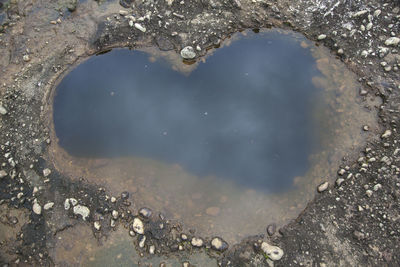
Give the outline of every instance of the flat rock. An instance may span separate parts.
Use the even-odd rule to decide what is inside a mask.
[[[90,213],[90,211],[88,207],[81,205],[76,205],[73,209],[74,214],[79,215],[81,215],[83,220],[85,220],[89,217]]]

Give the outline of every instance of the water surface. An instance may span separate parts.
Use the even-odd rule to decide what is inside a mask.
[[[294,176],[302,176],[309,167],[308,157],[318,145],[318,134],[312,114],[320,97],[319,90],[312,82],[312,77],[319,74],[310,51],[304,49],[289,36],[281,34],[252,33],[216,52],[190,73],[176,72],[163,58],[153,62],[145,52],[136,52],[125,49],[117,49],[106,54],[90,58],[67,75],[58,86],[54,104],[54,115],[55,129],[61,146],[73,156],[82,157],[114,157],[131,156],[155,159],[170,164],[179,164],[187,171],[200,177],[207,176],[233,180],[238,183],[258,190],[281,191],[291,187]]]

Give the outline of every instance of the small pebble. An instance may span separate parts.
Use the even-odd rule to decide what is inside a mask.
[[[202,247],[204,243],[204,242],[201,238],[193,237],[191,241],[192,246],[197,247]]]
[[[268,224],[267,231],[267,232],[269,236],[273,236],[275,234],[276,230],[276,224],[270,224],[269,226]]]
[[[277,261],[281,259],[283,255],[284,254],[282,249],[276,246],[271,245],[266,242],[264,242],[261,244],[261,248],[268,257],[270,259],[273,261]]]
[[[94,225],[94,227],[98,232],[101,228],[101,226],[100,222],[96,221],[95,221],[93,225]]]
[[[42,210],[42,207],[36,202],[35,202],[32,207],[32,209],[35,214],[40,215]]]
[[[54,202],[49,202],[47,203],[43,206],[44,210],[48,210],[52,208],[54,206]]]
[[[43,176],[46,177],[50,175],[51,174],[51,170],[47,168],[43,170]]]
[[[8,113],[6,109],[1,105],[0,106],[0,114],[2,115],[6,115]]]
[[[144,234],[144,226],[142,221],[138,218],[134,218],[132,226],[133,227],[133,231],[138,234]]]
[[[385,134],[381,134],[383,135],[381,136],[383,139],[388,138],[390,137],[392,133],[391,130],[387,130],[383,133]]]
[[[317,189],[319,193],[323,192],[328,189],[329,183],[327,182],[323,182],[325,183],[320,184]]]
[[[7,172],[3,170],[0,170],[0,178],[5,178],[3,177],[7,176]]]
[[[217,251],[223,252],[224,251],[228,248],[228,244],[223,239],[218,237],[214,237],[211,242],[211,248]]]
[[[135,23],[134,26],[134,27],[144,33],[146,32],[146,28],[140,24],[139,23]]]
[[[152,214],[152,213],[151,209],[147,208],[142,208],[139,210],[139,214],[143,216],[145,218],[150,218]]]

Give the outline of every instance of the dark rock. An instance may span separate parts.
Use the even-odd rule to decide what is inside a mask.
[[[144,207],[145,208],[141,208],[139,211],[139,214],[145,218],[150,218],[152,214],[152,210],[148,208]]]
[[[123,6],[125,8],[130,8],[132,6],[133,0],[120,0],[119,2],[121,6]]]
[[[129,198],[129,192],[125,191],[121,193],[121,199],[125,200]]]
[[[267,226],[267,232],[269,236],[271,236],[275,234],[276,232],[276,224],[274,223]]]

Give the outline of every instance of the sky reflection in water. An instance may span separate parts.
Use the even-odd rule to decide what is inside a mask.
[[[308,156],[318,147],[315,123],[312,114],[319,89],[312,84],[311,78],[318,74],[311,54],[289,35],[274,32],[249,35],[218,50],[188,76],[173,70],[163,59],[152,63],[146,53],[124,49],[117,49],[103,55],[93,57],[80,65],[67,75],[58,86],[54,104],[54,115],[55,129],[61,146],[71,155],[79,157],[113,157],[130,156],[147,157],[173,164],[179,164],[187,171],[199,176],[214,175],[222,179],[231,179],[247,187],[265,191],[284,191],[290,188],[294,177],[303,175],[309,167]]]

